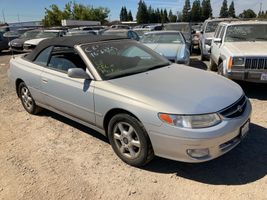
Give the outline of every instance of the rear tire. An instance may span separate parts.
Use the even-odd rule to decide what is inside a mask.
[[[223,62],[219,64],[217,73],[220,75],[224,76],[223,69]]]
[[[108,137],[112,147],[114,151],[121,160],[130,165],[134,166],[139,167],[143,166],[153,159],[154,153],[150,140],[146,131],[142,123],[132,116],[128,114],[116,114],[110,121],[108,127]]]
[[[27,112],[31,114],[35,114],[39,113],[42,109],[41,107],[37,106],[29,90],[24,82],[21,82],[18,87],[19,97],[24,108]]]

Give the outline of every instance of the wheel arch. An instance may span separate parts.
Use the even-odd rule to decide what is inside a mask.
[[[139,118],[136,115],[129,111],[125,109],[119,108],[114,108],[110,110],[105,114],[103,122],[103,126],[106,134],[107,135],[108,130],[108,126],[109,122],[112,118],[114,116],[118,114],[128,114],[133,117],[137,119],[140,123],[141,122]]]

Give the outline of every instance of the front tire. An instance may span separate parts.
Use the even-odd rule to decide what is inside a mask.
[[[153,159],[154,155],[153,149],[150,140],[146,131],[142,123],[132,116],[127,114],[117,114],[110,120],[108,128],[108,134],[109,140],[114,151],[121,160],[130,165],[134,166],[139,167],[143,166]]]
[[[218,69],[217,65],[216,64],[212,58],[210,58],[210,62],[209,69],[211,71],[217,71]]]
[[[220,62],[217,73],[220,75],[224,76],[223,69],[223,61],[221,64]]]
[[[24,108],[28,113],[32,114],[36,114],[40,112],[41,110],[42,109],[38,106],[36,104],[29,90],[24,82],[21,82],[18,87],[19,97]]]

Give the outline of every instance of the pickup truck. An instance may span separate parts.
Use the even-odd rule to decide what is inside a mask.
[[[224,23],[220,23],[215,32],[215,35],[211,47],[210,70],[215,71],[224,76],[234,80],[240,80],[252,82],[263,82],[267,83],[267,22],[251,21],[236,21],[238,22]]]

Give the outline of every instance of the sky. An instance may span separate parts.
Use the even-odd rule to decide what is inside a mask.
[[[34,21],[38,21],[42,19],[45,12],[45,8],[49,8],[50,4],[56,4],[62,9],[66,3],[71,0],[0,0],[0,21],[5,21],[9,23],[15,22]],[[78,3],[81,3],[85,5],[91,5],[95,7],[101,6],[109,8],[110,10],[109,20],[115,20],[119,19],[120,10],[122,6],[126,6],[128,10],[132,11],[134,18],[136,14],[139,0],[74,0]],[[147,5],[150,5],[154,8],[158,8],[162,9],[166,8],[168,10],[172,9],[173,13],[181,12],[184,4],[184,0],[144,0]],[[236,12],[237,14],[241,13],[245,9],[253,9],[258,14],[260,7],[261,2],[263,10],[267,10],[267,0],[234,0]],[[211,0],[213,11],[213,16],[218,16],[220,9],[223,0]],[[233,0],[228,0],[228,7],[230,3]],[[193,0],[190,1],[193,2]]]

